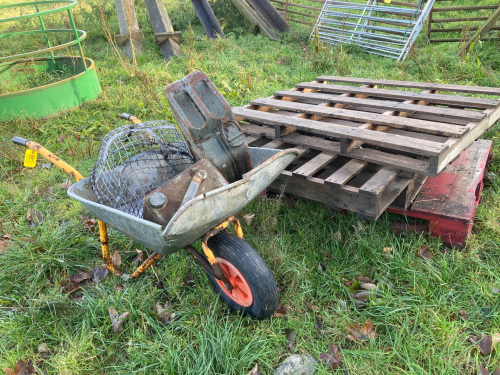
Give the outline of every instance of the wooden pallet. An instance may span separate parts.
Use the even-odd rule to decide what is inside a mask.
[[[247,136],[247,141],[251,147],[282,149],[294,147],[300,149],[300,156],[282,172],[280,176],[268,187],[268,191],[280,193],[287,193],[298,197],[321,202],[334,209],[356,211],[361,217],[371,220],[376,220],[392,202],[394,206],[406,210],[427,177],[379,165],[315,150],[311,148],[289,144],[276,140],[270,140],[264,137]]]
[[[276,92],[272,97],[253,100],[246,107],[232,109],[246,135],[258,136],[317,150],[330,156],[337,155],[429,176],[436,176],[466,148],[500,118],[500,100],[477,97],[477,95],[500,96],[500,88],[423,83],[326,76],[320,76],[313,82],[300,83],[293,89]],[[398,88],[381,90],[380,86]],[[318,161],[323,160],[324,154]]]
[[[406,211],[391,206],[387,211],[402,214],[406,216],[429,220],[429,230],[432,236],[441,238],[444,243],[459,247],[464,247],[467,239],[472,230],[477,207],[479,203],[483,186],[483,178],[492,144],[490,140],[478,140],[461,153],[460,157],[448,166],[443,173],[436,178],[429,178],[425,183],[412,204]]]

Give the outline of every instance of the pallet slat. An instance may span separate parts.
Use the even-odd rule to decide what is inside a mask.
[[[251,101],[249,104],[282,109],[314,115],[350,120],[360,122],[366,122],[376,125],[385,125],[390,127],[416,131],[433,134],[449,136],[458,136],[466,133],[468,129],[462,126],[451,125],[443,123],[420,120],[402,117],[379,115],[360,111],[356,111],[327,107],[322,107],[294,102],[260,98]]]
[[[332,185],[336,185],[340,186],[344,185],[349,181],[353,179],[368,163],[354,159],[352,159],[342,167],[335,172],[327,178],[325,180],[325,184]]]
[[[499,104],[499,100],[486,99],[471,97],[462,97],[449,95],[431,94],[426,94],[408,91],[403,91],[383,89],[370,89],[358,87],[335,85],[316,83],[301,83],[296,85],[297,88],[312,88],[320,91],[342,93],[346,92],[362,94],[377,97],[381,97],[404,100],[421,100],[428,101],[431,103],[451,105],[473,108],[494,108]]]
[[[405,112],[431,115],[437,117],[445,117],[455,119],[472,118],[470,119],[479,120],[485,116],[483,112],[478,111],[455,109],[456,108],[439,107],[423,106],[411,104],[405,104],[400,102],[371,99],[362,99],[329,94],[313,93],[305,93],[301,91],[283,90],[274,93],[274,97],[287,97],[305,100],[309,99],[325,101],[331,103],[340,103],[349,106],[353,105],[381,109]]]
[[[369,79],[349,77],[327,76],[320,76],[315,79],[318,81],[339,82],[346,83],[351,83],[367,85],[378,85],[392,87],[400,87],[417,89],[434,90],[450,92],[472,93],[477,94],[500,96],[500,88],[489,87],[471,86],[463,85],[441,84],[418,82],[391,80],[373,79]]]
[[[323,152],[318,155],[292,172],[292,175],[303,178],[309,177],[313,175],[337,157],[337,155]]]
[[[445,151],[448,147],[443,144],[424,140],[420,140],[418,146],[409,138],[391,134],[387,134],[368,130],[304,119],[295,118],[271,113],[245,109],[241,108],[233,108],[233,112],[236,116],[248,121],[252,121],[268,125],[275,125],[293,127],[302,130],[333,137],[361,140],[367,143],[383,147],[391,148],[397,150],[416,153],[431,156],[438,156]]]

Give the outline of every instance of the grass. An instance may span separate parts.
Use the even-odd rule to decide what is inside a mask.
[[[323,74],[491,86],[500,86],[500,53],[496,43],[482,43],[466,62],[456,58],[457,44],[426,45],[422,32],[414,53],[403,63],[367,54],[349,46],[316,50],[308,43],[309,28],[296,25],[276,43],[245,31],[250,27],[241,20],[227,0],[214,3],[214,12],[230,21],[227,40],[204,40],[201,27],[189,5],[169,10],[175,29],[184,31],[183,56],[165,63],[156,47],[144,4],[137,2],[137,13],[145,38],[145,53],[137,58],[137,68],[121,63],[105,37],[101,24],[101,12],[96,1],[83,0],[75,11],[78,28],[88,32],[84,53],[95,61],[102,89],[100,97],[78,109],[44,120],[21,120],[0,124],[0,235],[12,234],[7,250],[0,252],[0,368],[13,368],[19,359],[33,360],[42,374],[161,373],[246,374],[257,362],[268,375],[289,352],[284,330],[291,329],[297,333],[296,353],[306,353],[316,358],[333,343],[341,349],[343,360],[337,374],[476,374],[479,364],[491,369],[500,366],[498,350],[485,358],[466,340],[470,334],[500,332],[500,297],[491,293],[494,286],[500,287],[500,158],[492,160],[473,232],[465,250],[448,250],[439,240],[424,234],[392,235],[389,221],[401,217],[385,214],[376,222],[360,221],[355,214],[339,215],[314,202],[300,202],[292,209],[276,200],[259,198],[246,207],[242,214],[257,213],[253,223],[243,228],[248,241],[260,252],[276,277],[282,304],[292,307],[286,317],[256,321],[231,313],[213,293],[203,272],[184,251],[166,258],[136,282],[127,282],[109,274],[100,284],[87,283],[75,298],[62,292],[60,286],[69,276],[102,264],[97,237],[84,228],[79,216],[89,214],[59,186],[68,176],[54,167],[45,168],[22,169],[21,154],[9,145],[9,137],[17,135],[36,140],[88,176],[97,156],[100,141],[107,132],[123,123],[115,114],[129,111],[144,120],[174,119],[162,92],[164,86],[197,69],[206,72],[233,106],[239,106]],[[381,295],[362,309],[355,308],[341,279],[353,279],[362,273],[381,285]],[[121,251],[124,271],[132,270],[131,262],[140,246],[114,230],[110,231],[110,247]],[[347,338],[347,323],[362,324],[368,317],[374,322],[377,338],[366,344],[356,344]],[[155,303],[170,303],[178,317],[172,325],[162,327],[155,317]],[[130,312],[121,335],[113,335],[108,310],[112,305],[119,313]],[[111,0],[102,3],[102,11],[112,32],[119,32]],[[29,228],[24,217],[31,207],[42,213],[43,225]],[[315,327],[315,316],[306,307],[313,300],[325,325],[320,333]],[[484,136],[494,141],[494,153],[500,154],[498,124]],[[427,261],[416,256],[418,246],[429,245],[434,257]],[[186,287],[182,281],[188,272],[195,276],[195,288]],[[36,348],[45,342],[51,354],[45,357]],[[467,321],[459,317],[460,309],[467,311]],[[328,266],[324,273],[317,268],[323,261]],[[465,0],[453,2],[460,6],[474,3]],[[387,256],[382,248],[390,247],[394,250]],[[318,365],[320,375],[328,371]],[[357,232],[358,220],[364,229]]]

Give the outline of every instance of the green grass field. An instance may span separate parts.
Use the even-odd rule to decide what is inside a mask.
[[[60,286],[71,276],[103,264],[97,234],[85,228],[80,216],[90,214],[76,201],[69,199],[61,185],[69,177],[55,167],[43,168],[43,158],[34,169],[22,169],[23,152],[8,141],[14,134],[39,142],[88,176],[97,156],[102,136],[125,122],[115,116],[124,111],[146,120],[161,119],[174,120],[162,90],[166,85],[197,69],[207,73],[232,106],[239,106],[323,74],[373,78],[477,85],[499,87],[500,50],[497,42],[480,43],[466,61],[456,58],[457,43],[427,46],[423,30],[412,55],[403,63],[365,53],[354,47],[315,48],[308,42],[310,28],[297,24],[277,42],[247,32],[249,27],[226,0],[218,0],[213,6],[216,15],[228,20],[227,39],[211,41],[202,37],[203,31],[189,3],[165,1],[176,30],[183,30],[183,56],[167,62],[161,58],[143,1],[136,1],[138,17],[145,37],[143,54],[137,58],[137,67],[122,63],[104,35],[102,15],[112,34],[119,33],[113,1],[82,0],[75,12],[77,26],[89,34],[84,46],[85,55],[95,60],[102,90],[100,97],[78,109],[44,120],[21,120],[0,124],[0,236],[11,235],[11,241],[0,241],[0,368],[13,368],[19,359],[34,361],[40,374],[245,374],[258,362],[263,374],[271,374],[280,361],[290,354],[286,334],[291,329],[297,334],[295,352],[317,357],[335,343],[341,351],[342,361],[335,374],[477,374],[480,365],[492,371],[500,365],[499,350],[483,357],[468,340],[468,336],[500,333],[500,295],[492,292],[500,283],[500,156],[491,161],[473,232],[465,250],[449,250],[437,239],[424,234],[397,235],[390,233],[390,221],[404,218],[384,213],[377,222],[363,221],[353,214],[339,215],[314,202],[299,203],[293,209],[275,200],[258,198],[243,210],[243,214],[257,214],[251,224],[243,227],[248,242],[258,250],[273,272],[279,288],[281,304],[292,307],[285,317],[256,321],[232,313],[212,291],[203,270],[183,251],[166,258],[136,282],[124,281],[110,274],[101,283],[84,282],[81,290],[69,295]],[[377,282],[380,294],[371,298],[365,308],[356,308],[342,279],[354,280],[361,274]],[[110,247],[122,253],[122,270],[130,273],[138,245],[122,234],[110,230]],[[347,324],[362,324],[369,318],[373,321],[377,337],[366,343],[357,343],[348,338]],[[169,303],[176,315],[174,323],[164,327],[156,318],[156,303]],[[113,334],[108,310],[112,305],[119,313],[130,312],[120,335]],[[494,141],[493,152],[500,155],[500,128],[497,124],[483,137]],[[42,225],[29,226],[26,217],[28,209],[40,211]],[[313,302],[324,324],[321,331],[315,327],[315,314],[306,306]],[[417,256],[417,249],[428,244],[433,257],[427,261]],[[189,273],[194,276],[195,287],[185,286],[184,278]],[[477,1],[456,0],[455,5],[477,4]],[[50,353],[40,353],[37,348],[44,342]],[[318,375],[329,371],[318,364]],[[11,30],[31,25],[7,25]]]

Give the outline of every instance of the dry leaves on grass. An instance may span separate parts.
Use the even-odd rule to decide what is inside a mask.
[[[249,375],[261,375],[260,368],[259,370],[259,365],[257,364],[246,374]]]
[[[93,272],[93,282],[99,282],[103,280],[107,275],[109,271],[107,267],[104,265],[100,267],[95,267],[92,272]]]
[[[119,334],[122,330],[125,319],[129,316],[129,312],[125,312],[119,315],[115,309],[114,310],[114,306],[109,308],[109,313],[112,324],[112,328],[113,332],[115,335]]]
[[[356,234],[362,233],[365,229],[361,222],[359,221],[358,220],[357,225],[352,225],[352,227],[353,227]]]
[[[484,368],[483,366],[479,365],[479,374],[482,375],[500,375],[500,368],[496,368],[495,370],[491,372]]]
[[[122,262],[121,260],[121,256],[117,250],[116,249],[111,257],[110,256],[112,264],[118,269],[120,266]]]
[[[278,306],[273,314],[273,317],[278,318],[284,318],[286,315],[291,309],[291,307],[287,306],[278,305]]]
[[[33,364],[31,360],[26,363],[21,358],[16,364],[16,365],[14,370],[7,368],[2,369],[5,371],[6,375],[27,375],[36,374],[36,371]]]
[[[460,317],[464,320],[467,320],[468,316],[466,311],[464,310],[460,310],[460,314],[459,312]]]
[[[363,326],[356,324],[351,325],[349,322],[347,325],[347,329],[351,335],[346,336],[354,341],[361,342],[367,342],[371,339],[378,337],[375,332],[373,323],[369,317],[365,322]]]
[[[87,272],[85,271],[80,271],[79,273],[70,277],[68,281],[64,281],[61,285],[63,291],[67,293],[70,293],[80,288],[80,284],[84,282],[93,278],[94,276],[92,271]]]
[[[385,255],[390,255],[392,253],[393,249],[394,248],[388,247],[384,247],[382,250]]]
[[[251,225],[252,222],[255,216],[255,214],[248,214],[243,216],[243,219],[246,225]]]
[[[84,228],[86,228],[90,233],[94,233],[95,231],[96,220],[94,219],[90,219],[89,216],[83,215],[81,215],[80,218],[81,222],[84,224]]]
[[[427,260],[433,257],[433,254],[429,252],[430,246],[428,245],[424,246],[422,246],[418,248],[417,252],[418,256],[422,258]]]
[[[486,335],[487,334],[482,333],[480,338],[471,335],[468,339],[475,347],[482,354],[486,356],[490,354],[498,343],[500,342],[500,334],[496,333],[490,336]]]
[[[6,234],[2,236],[0,236],[0,253],[1,253],[8,250],[10,243],[9,243],[11,239],[11,234]]]
[[[27,222],[28,220],[28,227],[31,229],[35,227],[36,226],[41,226],[43,222],[43,218],[41,213],[35,209],[30,208],[27,212],[26,217]]]
[[[331,371],[337,368],[339,365],[341,361],[342,357],[339,351],[338,347],[333,344],[332,344],[329,349],[330,350],[326,353],[322,353],[318,356],[323,364],[323,365],[327,366],[328,370]]]
[[[174,322],[176,314],[171,310],[171,306],[167,303],[163,306],[159,303],[157,303],[156,306],[157,314],[157,318],[162,324],[167,325],[171,324]]]
[[[319,307],[315,305],[313,301],[310,301],[307,305],[307,309],[312,312],[319,312]]]
[[[136,249],[135,250],[137,254],[135,258],[133,259],[132,264],[137,267],[140,262],[141,264],[144,260],[144,252],[140,250]]]
[[[65,182],[60,184],[59,186],[64,190],[68,190],[72,185],[71,181],[68,179],[66,179]]]

